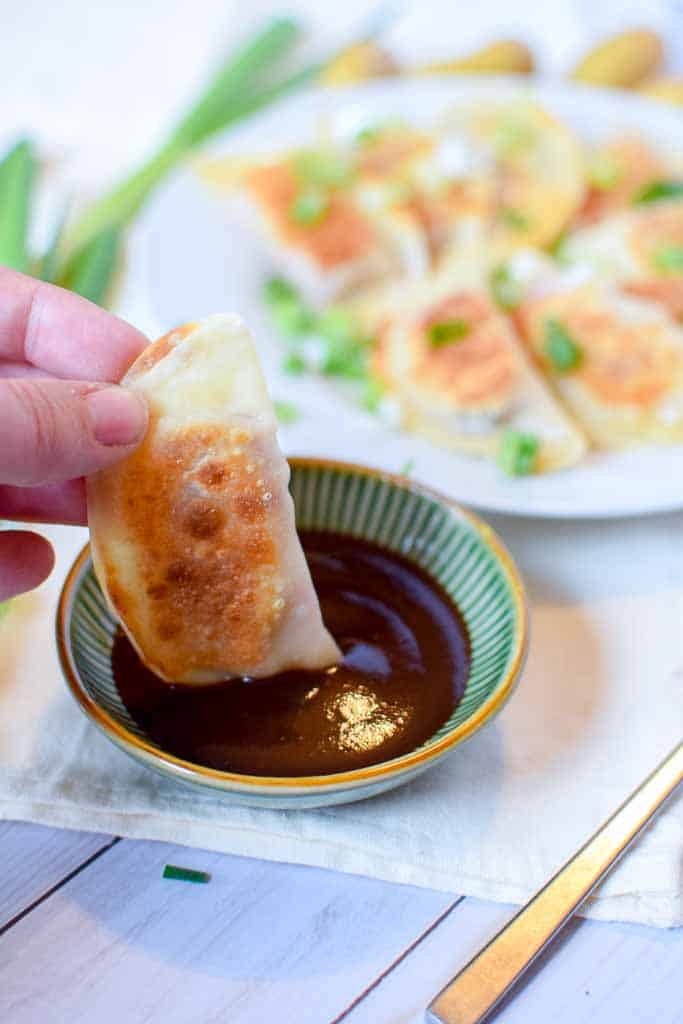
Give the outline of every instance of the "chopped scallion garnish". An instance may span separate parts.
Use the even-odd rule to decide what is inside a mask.
[[[535,471],[537,457],[540,445],[537,436],[531,433],[508,430],[502,437],[498,455],[498,463],[507,474],[513,476],[529,475]]]
[[[293,285],[284,278],[276,276],[274,276],[266,280],[263,290],[263,297],[267,304],[274,305],[284,302],[298,301],[299,297],[297,292]]]
[[[295,338],[304,336],[313,330],[316,320],[314,312],[297,299],[282,301],[272,308],[272,317],[277,327],[286,337]]]
[[[330,202],[329,195],[323,189],[310,187],[302,190],[294,200],[290,208],[291,219],[301,226],[312,226],[320,222],[325,216],[329,208]]]
[[[498,306],[506,311],[516,308],[523,298],[523,290],[519,281],[515,279],[509,267],[504,264],[500,264],[491,271],[489,278],[489,286],[493,297]]]
[[[530,224],[529,218],[519,210],[513,208],[503,207],[499,212],[499,216],[504,225],[514,231],[523,231],[529,228]]]
[[[306,361],[302,355],[296,351],[290,351],[284,358],[282,364],[282,368],[285,373],[295,376],[304,373],[307,367]]]
[[[557,319],[549,319],[546,323],[545,327],[544,350],[547,357],[556,371],[562,373],[568,372],[577,368],[581,363],[583,356],[582,348]]]
[[[293,423],[299,420],[300,416],[300,412],[297,406],[290,402],[279,400],[275,400],[273,404],[278,422],[284,425]]]
[[[658,271],[666,273],[679,273],[683,272],[683,246],[675,245],[660,246],[653,254],[653,264]]]
[[[643,204],[673,198],[680,198],[683,194],[683,180],[658,180],[652,182],[645,186],[635,195],[633,200],[634,204]]]
[[[614,188],[623,175],[623,171],[618,161],[611,154],[598,152],[592,158],[587,169],[587,181],[593,188],[604,191]]]
[[[210,881],[211,875],[205,872],[168,864],[164,866],[163,874],[163,878],[190,882],[194,883],[205,884]]]
[[[400,475],[407,477],[411,475],[415,469],[416,461],[415,459],[411,457],[404,463],[400,470]]]
[[[353,169],[349,161],[339,154],[322,150],[307,150],[299,153],[294,160],[294,169],[298,178],[307,185],[318,186],[325,188],[338,188],[347,186],[351,183],[353,176]]]
[[[453,318],[448,320],[431,324],[428,329],[429,344],[434,348],[438,348],[461,341],[470,333],[470,324],[465,320],[461,318]]]
[[[373,377],[368,377],[364,386],[361,405],[367,411],[373,413],[377,412],[385,390],[381,382]]]

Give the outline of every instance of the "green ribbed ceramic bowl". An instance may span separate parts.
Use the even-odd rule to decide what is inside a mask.
[[[341,532],[374,541],[411,559],[438,580],[461,612],[469,632],[472,653],[471,668],[464,695],[448,721],[425,744],[406,755],[367,768],[323,776],[275,778],[221,772],[179,759],[159,748],[129,714],[118,693],[111,669],[110,654],[116,626],[94,576],[88,546],[78,556],[63,587],[57,614],[57,637],[61,663],[68,685],[81,708],[110,739],[137,760],[171,778],[223,793],[232,802],[278,808],[306,808],[363,799],[399,785],[428,769],[493,717],[509,697],[521,672],[527,645],[527,619],[523,588],[513,562],[491,528],[444,497],[406,479],[353,465],[293,458],[291,485],[299,528]]]

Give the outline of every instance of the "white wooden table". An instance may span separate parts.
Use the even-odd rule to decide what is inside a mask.
[[[0,1020],[5,1024],[213,1024],[259,1024],[269,1021],[303,1024],[405,1024],[421,1021],[428,1000],[512,912],[512,907],[315,869],[221,855],[159,843],[132,841],[18,823],[0,823]],[[575,920],[496,1018],[506,1024],[581,1024],[585,1022],[681,1024],[683,1020],[683,930],[662,930]],[[211,872],[209,885],[195,885],[161,878],[166,862]]]

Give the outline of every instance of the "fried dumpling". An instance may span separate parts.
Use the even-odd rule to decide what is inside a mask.
[[[235,676],[262,677],[290,669],[314,669],[334,664],[341,655],[325,626],[295,526],[293,502],[288,490],[289,467],[276,442],[276,421],[251,337],[238,316],[220,315],[174,330],[145,349],[121,382],[146,396],[151,421],[144,443],[130,458],[88,479],[88,513],[95,572],[107,598],[145,664],[168,682],[208,683]]]
[[[601,280],[619,282],[621,288],[628,293],[661,304],[675,319],[683,319],[683,198],[638,205],[574,232],[567,237],[562,247],[563,261],[578,265],[583,265]]]
[[[593,442],[603,448],[621,447],[641,442],[683,442],[683,330],[660,308],[594,282],[575,287],[562,287],[561,280],[537,283],[536,293],[529,296],[516,311],[516,318],[535,358],[548,375],[557,392]]]
[[[500,457],[503,440],[512,433],[532,435],[539,447],[533,472],[551,471],[578,462],[587,447],[581,434],[564,413],[527,358],[509,320],[499,311],[483,286],[465,282],[455,283],[449,274],[448,283],[430,291],[395,320],[385,320],[379,333],[373,364],[375,374],[400,405],[403,426],[442,446],[490,458]]]

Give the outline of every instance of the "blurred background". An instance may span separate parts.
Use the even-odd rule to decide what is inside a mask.
[[[363,0],[347,0],[343,3],[298,0],[282,6],[261,0],[195,0],[189,5],[162,0],[120,0],[115,4],[70,0],[48,5],[40,0],[2,1],[3,30],[0,36],[0,65],[4,82],[0,142],[8,144],[19,134],[30,134],[70,168],[80,182],[99,189],[149,151],[183,107],[191,100],[215,64],[270,16],[287,14],[302,18],[309,30],[307,45],[316,57],[355,37],[378,18],[388,23],[380,42],[400,64],[412,65],[454,59],[502,37],[522,40],[532,50],[536,67],[542,75],[562,76],[569,72],[589,47],[604,37],[631,27],[647,26],[658,32],[667,44],[665,71],[683,78],[683,4],[658,0],[626,0],[598,3],[593,0],[550,0],[507,3],[502,0],[480,0],[475,4],[460,4],[447,0],[376,4]]]

